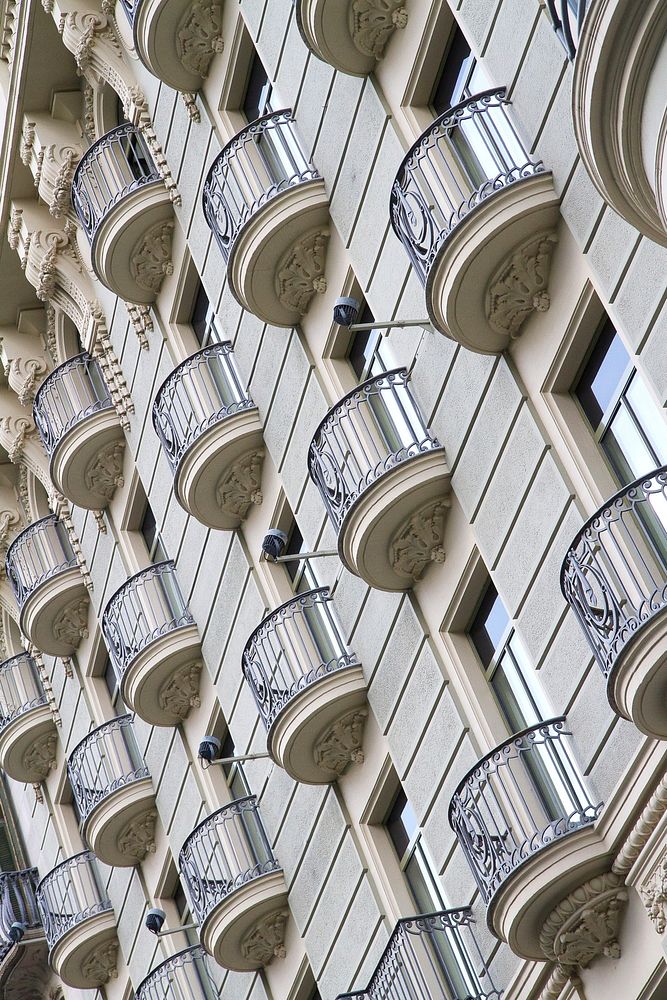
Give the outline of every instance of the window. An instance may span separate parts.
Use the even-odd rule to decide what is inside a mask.
[[[471,51],[470,45],[458,25],[454,30],[447,47],[447,51],[434,88],[430,103],[435,115],[439,116],[464,99],[484,88],[483,82],[477,79],[481,72]]]
[[[283,564],[290,578],[294,593],[302,593],[317,588],[319,584],[310,560],[306,559],[292,561]],[[294,520],[288,534],[288,540],[284,555],[297,555],[309,551],[297,524]]]
[[[252,122],[275,109],[271,105],[273,90],[271,82],[257,53],[255,53],[252,61],[242,109],[248,122]]]
[[[190,322],[200,347],[203,348],[212,343],[220,343],[224,340],[218,327],[215,312],[202,285],[199,281],[194,301]]]
[[[359,331],[353,334],[348,350],[347,355],[349,361],[360,383],[387,370],[390,366],[387,360],[382,357],[383,335],[378,329]],[[368,304],[364,303],[358,319],[359,324],[373,323],[375,318]]]
[[[435,876],[422,843],[421,833],[416,816],[401,786],[396,796],[385,821],[385,828],[393,845],[416,906],[416,913],[427,913],[446,908]]]
[[[599,331],[592,350],[575,386],[574,393],[593,432],[620,483],[625,484],[667,463],[667,431],[661,409],[654,403],[610,319],[606,317]]]
[[[144,539],[148,553],[149,559],[154,563],[158,563],[167,559],[167,555],[159,532],[157,528],[156,520],[150,504],[147,501],[139,530]]]
[[[251,794],[248,782],[244,772],[242,762],[227,764],[223,765],[223,769],[232,800],[244,797]],[[227,733],[222,743],[221,758],[228,758],[236,756],[236,749],[231,735]]]
[[[185,891],[180,881],[181,880],[177,880],[176,887],[173,896],[173,900],[177,913],[180,927],[195,922],[190,907]],[[191,928],[183,931],[189,946],[193,946],[199,943],[196,928]]]
[[[116,715],[123,715],[127,710],[120,693],[120,682],[114,666],[110,658],[106,658],[103,675],[110,698],[112,708]]]
[[[493,584],[489,582],[477,611],[469,627],[468,633],[511,733],[515,733],[537,723],[551,714],[538,687],[526,650],[511,623],[508,613]]]

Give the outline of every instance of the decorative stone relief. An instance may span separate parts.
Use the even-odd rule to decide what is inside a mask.
[[[262,451],[257,451],[244,454],[219,481],[216,487],[216,498],[220,508],[231,515],[245,519],[252,504],[261,505],[263,498],[260,488],[263,459],[264,455]]]
[[[396,28],[403,29],[407,26],[408,16],[402,0],[353,0],[348,13],[350,31],[354,45],[361,53],[379,60],[382,56],[387,43]]]
[[[138,242],[131,253],[130,268],[132,276],[139,287],[155,294],[159,292],[165,276],[173,273],[173,265],[171,261],[171,244],[174,227],[174,221],[160,222],[152,227],[148,231]]]
[[[557,962],[567,972],[585,968],[595,959],[602,955],[613,958],[620,958],[620,948],[617,938],[621,914],[627,900],[627,894],[622,878],[611,871],[586,882],[571,893],[555,907],[545,922],[540,938],[540,945],[547,958]]]
[[[305,315],[314,293],[324,293],[327,287],[324,275],[327,245],[330,234],[326,231],[316,230],[300,238],[282,258],[276,270],[275,287],[280,302],[286,308],[301,315]]]
[[[518,336],[523,323],[533,311],[545,312],[549,309],[550,299],[547,289],[552,248],[557,241],[556,233],[548,232],[533,238],[513,251],[509,259],[505,261],[492,278],[486,291],[486,314],[491,328],[496,332],[514,339]]]
[[[667,852],[661,858],[657,866],[652,872],[648,878],[640,887],[640,896],[646,908],[649,917],[653,923],[658,934],[662,935],[667,928]]]
[[[4,575],[5,570],[4,563],[4,559],[9,542],[9,535],[13,528],[21,524],[21,518],[19,514],[16,510],[2,510],[0,513],[0,563],[1,571],[0,575]]]
[[[8,241],[9,245],[12,250],[17,250],[19,245],[19,238],[22,222],[23,210],[12,205],[8,225]]]
[[[75,170],[80,158],[79,152],[71,148],[67,148],[62,151],[62,161],[56,175],[49,205],[50,214],[57,219],[68,213],[70,203],[71,185]]]
[[[5,440],[9,439],[6,445],[6,449],[11,462],[17,464],[23,454],[25,446],[28,440],[37,438],[37,431],[33,419],[27,416],[18,416],[6,415],[0,419],[0,428],[5,436]]]
[[[243,957],[264,965],[269,964],[274,957],[284,958],[286,954],[284,943],[285,928],[289,912],[280,909],[263,918],[245,935],[241,942],[241,950]]]
[[[122,58],[122,48],[107,16],[102,16],[87,12],[80,16],[77,44],[73,53],[78,70],[85,74],[86,70],[90,68],[93,57],[93,50],[98,40],[105,41],[119,58]],[[77,14],[73,12],[64,16],[61,22],[61,34],[68,28],[74,31],[77,20]]]
[[[158,695],[158,702],[161,709],[181,719],[186,718],[191,708],[196,708],[200,707],[199,690],[199,681],[202,668],[202,661],[197,661],[187,664],[177,670],[163,686]]]
[[[38,782],[45,780],[50,770],[55,769],[56,761],[57,737],[55,733],[47,733],[35,740],[23,755],[22,764],[25,769],[31,776],[31,781]]]
[[[94,110],[94,92],[93,88],[89,82],[85,80],[82,83],[83,105],[84,105],[83,116],[83,127],[87,138],[92,142],[96,139],[95,117]]]
[[[35,391],[49,370],[48,366],[45,360],[41,358],[13,358],[5,368],[5,373],[12,388],[16,391],[19,402],[24,406],[31,405],[34,399]]]
[[[185,69],[197,76],[205,78],[214,54],[223,52],[223,42],[220,36],[222,28],[221,5],[216,2],[205,2],[205,0],[196,0],[189,7],[176,32],[176,45],[178,57]]]
[[[342,775],[350,764],[363,764],[364,756],[362,747],[364,728],[368,713],[367,709],[357,709],[338,720],[322,734],[315,745],[314,750],[314,755],[317,766],[326,771]]]
[[[93,985],[97,986],[106,984],[111,979],[117,979],[116,963],[118,946],[118,942],[114,940],[95,947],[81,963],[82,976]]]
[[[26,166],[30,164],[36,133],[36,123],[25,119],[20,140],[19,152],[22,163]]]
[[[11,67],[14,55],[17,8],[17,0],[6,0],[2,5],[2,9],[0,29],[0,58],[4,61]]]
[[[73,602],[66,606],[53,622],[53,634],[57,640],[62,641],[68,645],[77,648],[81,640],[88,637],[87,620],[88,616],[88,600],[84,598]]]
[[[429,563],[433,561],[441,563],[445,561],[445,551],[443,545],[446,515],[451,503],[447,496],[437,501],[430,503],[414,514],[398,528],[389,544],[389,556],[392,567],[399,576],[412,580],[420,579]]]
[[[147,853],[155,853],[156,848],[154,839],[155,831],[155,821],[158,813],[152,810],[140,816],[134,818],[120,831],[118,838],[118,848],[121,853],[139,862],[143,860]]]
[[[125,301],[126,308],[140,345],[141,350],[149,350],[149,343],[145,333],[153,331],[153,323],[148,306],[136,305]]]
[[[94,495],[102,498],[107,502],[111,501],[117,487],[122,487],[124,483],[124,478],[122,474],[125,441],[110,443],[101,449],[87,467],[84,473],[84,481],[86,486]]]
[[[196,101],[196,94],[194,93],[182,91],[181,96],[185,105],[190,122],[200,123],[201,119],[200,113]]]

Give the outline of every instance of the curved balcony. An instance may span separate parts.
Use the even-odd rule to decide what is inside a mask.
[[[309,472],[322,497],[328,516],[338,535],[339,554],[346,567],[376,589],[404,590],[420,578],[431,561],[444,561],[444,529],[449,500],[449,473],[442,448],[427,428],[409,388],[409,374],[403,368],[371,378],[351,391],[328,412],[315,434],[309,450]]]
[[[403,0],[386,0],[382,3],[376,3],[371,0],[354,0],[348,5],[342,5],[336,0],[300,0],[296,4],[297,25],[305,43],[312,53],[339,71],[354,75],[368,75],[383,56],[385,49],[395,30],[404,28],[407,24],[408,14]]]
[[[287,891],[282,870],[274,857],[260,817],[255,796],[247,796],[230,803],[214,813],[196,827],[184,843],[179,856],[180,871],[191,901],[194,917],[200,924],[200,940],[206,951],[224,968],[239,971],[255,970],[284,955],[284,931],[287,918]]]
[[[609,701],[615,711],[633,722],[644,733],[657,739],[667,739],[667,545],[667,470],[666,466],[622,489],[586,522],[575,537],[565,558],[561,572],[561,590],[574,611],[606,680]]]
[[[384,1000],[388,997],[397,998],[464,998],[468,1000],[502,1000],[502,991],[496,988],[473,931],[474,920],[470,908],[464,907],[420,915],[398,921],[381,958],[365,990],[339,995],[335,1000]]]
[[[196,625],[180,590],[173,561],[166,561],[151,566],[129,578],[108,601],[102,617],[102,631],[109,654],[121,684],[123,702],[145,721],[153,725],[175,725],[184,720],[192,707],[198,707],[199,678],[202,667],[200,641]]]
[[[9,659],[0,664],[0,768],[17,781],[35,783],[43,781],[56,763],[57,732],[53,714],[47,700],[35,662],[26,652]]]
[[[450,803],[449,819],[487,907],[487,922],[492,933],[508,943],[515,954],[525,958],[544,958],[539,941],[544,922],[556,905],[578,886],[608,868],[611,858],[602,854],[601,843],[592,826],[603,806],[593,804],[583,785],[567,742],[566,720],[561,717],[532,726],[495,748],[478,762],[461,781]]]
[[[558,218],[558,202],[549,173],[525,151],[508,115],[505,88],[476,95],[448,110],[426,130],[405,157],[397,173],[390,197],[390,221],[425,289],[427,311],[436,329],[469,349],[483,353],[497,353],[507,348],[531,313],[548,309],[550,301],[547,290],[551,250],[556,238],[552,232]]]
[[[0,988],[3,996],[21,995],[21,986],[25,983],[26,971],[29,975],[31,964],[38,965],[46,959],[46,948],[41,942],[43,934],[35,893],[39,878],[37,868],[0,873]],[[16,943],[11,936],[11,927],[14,922],[23,924],[25,932],[21,943]]]
[[[125,123],[105,134],[84,153],[76,169],[72,184],[72,201],[75,213],[91,244],[92,266],[99,280],[121,298],[136,304],[149,304],[154,301],[165,275],[172,272],[171,241],[174,224],[170,197],[141,132],[133,125]]]
[[[115,915],[101,880],[94,855],[89,851],[84,851],[61,863],[42,879],[35,892],[49,949],[49,963],[54,972],[68,985],[77,989],[90,989],[103,985],[116,976],[116,959],[118,947]]]
[[[267,733],[267,745],[273,759],[297,781],[316,784],[332,781],[344,773],[351,763],[363,762],[362,740],[366,715],[366,686],[362,669],[354,654],[348,651],[331,607],[331,599],[327,587],[299,595],[279,607],[264,619],[250,637],[243,652],[243,672],[252,692]]]
[[[153,405],[153,424],[174,476],[174,491],[179,504],[199,521],[211,528],[234,530],[245,519],[253,503],[261,503],[261,475],[263,456],[262,426],[256,406],[243,388],[233,358],[233,350],[229,343],[210,345],[184,361],[172,372],[159,389]]]
[[[135,993],[135,1000],[199,1000],[218,1000],[219,993],[207,968],[205,950],[198,945],[177,953],[155,968],[140,984]]]
[[[326,290],[324,274],[328,232],[328,202],[323,179],[304,155],[295,132],[292,111],[284,110],[268,114],[245,127],[223,148],[210,169],[204,186],[203,203],[205,217],[226,262],[230,286],[239,303],[263,321],[278,326],[294,326],[306,312],[314,293]]]
[[[19,624],[21,630],[39,650],[53,656],[71,656],[83,638],[87,638],[88,593],[65,527],[54,513],[31,524],[18,535],[8,549],[5,563],[7,576],[15,596],[20,612]]]
[[[125,439],[107,386],[98,363],[86,352],[70,359],[49,374],[36,393],[33,410],[36,425],[50,462],[50,476],[57,489],[73,503],[85,509],[102,510],[111,500],[117,486],[122,484],[122,464]]]
[[[630,0],[578,0],[581,30],[576,47],[573,82],[573,110],[575,133],[582,161],[592,181],[606,202],[628,222],[651,240],[667,247],[667,111],[664,98],[664,82],[667,76],[667,49],[664,44],[667,27],[667,10],[661,0],[647,0],[638,4]]]
[[[155,851],[154,834],[156,814],[153,788],[150,774],[139,752],[134,737],[131,715],[125,715],[102,725],[87,735],[70,754],[67,767],[70,783],[77,806],[83,838],[97,857],[109,866],[126,867],[135,865],[145,857],[146,853]]]

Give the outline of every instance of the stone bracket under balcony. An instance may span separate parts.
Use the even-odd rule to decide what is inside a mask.
[[[222,0],[132,0],[121,0],[126,9],[130,8],[133,28],[134,45],[141,61],[152,74],[172,88],[184,92],[197,92],[206,77],[213,57],[223,50],[222,31]]]
[[[48,704],[41,704],[27,710],[0,729],[0,768],[17,781],[35,784],[44,781],[50,771],[56,767],[56,759],[58,740],[56,727],[52,711]]]
[[[131,867],[142,861],[147,853],[155,853],[155,824],[157,816],[152,780],[148,776],[118,788],[103,799],[91,812],[84,824],[82,835],[97,857],[106,864],[115,867]]]
[[[406,0],[353,0],[347,5],[342,5],[336,0],[300,0],[296,5],[298,26],[305,43],[316,56],[343,73],[355,75],[368,75],[383,56],[387,45],[396,29],[406,28],[408,17]]]
[[[116,920],[112,910],[106,910],[85,919],[63,935],[50,952],[49,963],[58,976],[68,985],[77,989],[92,989],[104,984],[117,977],[117,966],[118,946]]]
[[[282,871],[263,875],[246,883],[227,897],[207,918],[201,928],[201,940],[205,948],[221,967],[235,971],[254,971],[269,965],[275,958],[285,958],[284,936],[289,912],[287,905],[287,891]]]

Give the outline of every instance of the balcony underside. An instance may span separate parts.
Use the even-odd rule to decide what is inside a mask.
[[[57,573],[37,586],[24,602],[20,616],[20,627],[23,632],[38,649],[51,656],[71,656],[83,638],[87,636],[88,594],[79,567],[75,566]]]
[[[216,53],[222,51],[221,27],[222,17],[222,0],[207,0],[207,4],[195,3],[191,0],[138,0],[134,17],[134,45],[143,64],[153,75],[173,89],[185,92],[193,92],[199,89],[208,72],[211,60]]]
[[[235,971],[253,971],[268,965],[273,958],[284,954],[284,932],[287,916],[287,889],[282,871],[262,875],[250,880],[232,892],[213,908],[204,921],[201,928],[201,941],[205,949],[221,967]]]
[[[43,781],[56,761],[57,732],[51,708],[46,703],[27,710],[5,725],[0,732],[0,767],[12,778],[18,781],[29,783],[37,783]]]
[[[98,858],[107,865],[115,867],[133,867],[155,850],[154,833],[156,815],[153,786],[150,777],[127,783],[113,791],[95,806],[87,818],[82,831],[84,839]]]
[[[104,984],[116,976],[116,961],[118,946],[116,931],[116,919],[113,910],[107,910],[85,918],[64,933],[54,945],[49,955],[49,962],[55,973],[62,979],[65,984],[76,989],[92,989]]]
[[[122,674],[121,691],[125,704],[139,715],[144,721],[156,726],[174,726],[187,717],[191,708],[198,705],[199,679],[202,667],[200,640],[196,625],[184,625],[170,630],[154,639],[132,658]]]
[[[112,498],[116,487],[122,484],[122,463],[125,438],[114,409],[105,407],[77,422],[64,436],[54,450],[50,463],[51,477],[58,490],[74,504],[85,509],[101,510],[105,508]]]
[[[608,695],[610,703],[616,712],[632,722],[642,733],[657,739],[667,739],[667,608],[663,608],[647,622],[642,624],[617,657],[608,679]]]
[[[341,72],[361,76],[369,74],[375,67],[396,28],[403,28],[407,23],[407,13],[403,0],[387,0],[382,4],[374,4],[360,0],[344,5],[337,0],[301,0],[298,4],[298,24],[306,45],[318,57]]]

